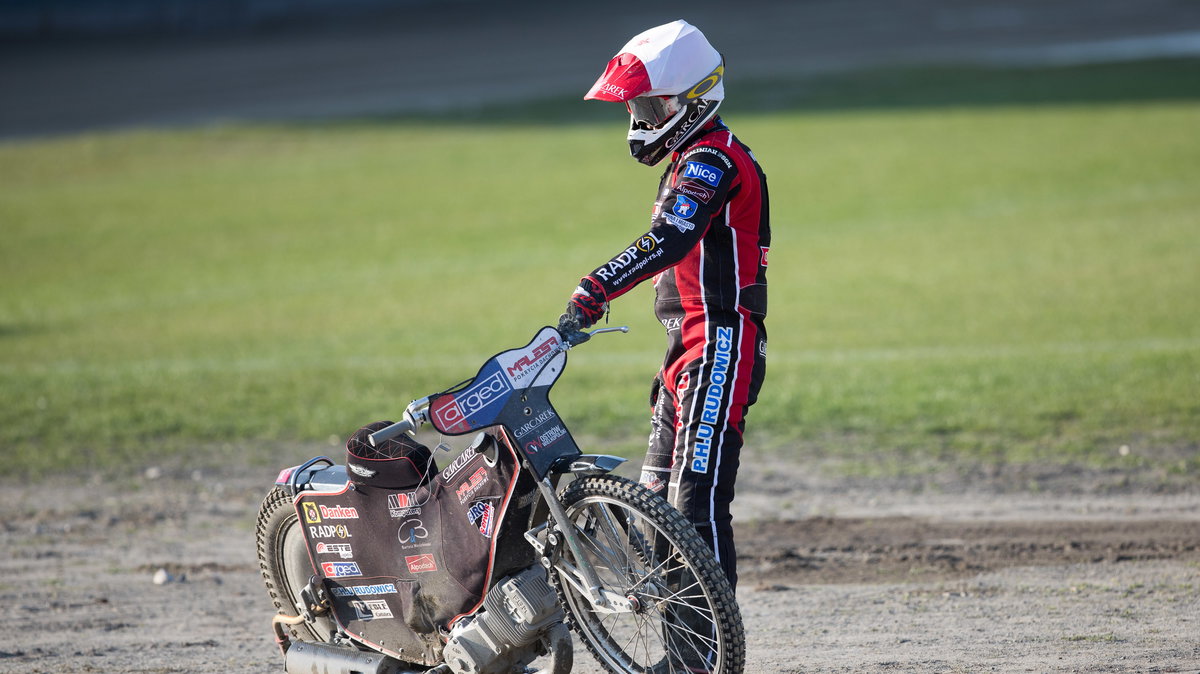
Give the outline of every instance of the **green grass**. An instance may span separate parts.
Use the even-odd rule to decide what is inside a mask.
[[[524,343],[536,328],[555,320],[576,280],[643,229],[659,173],[624,157],[622,119],[533,127],[508,108],[493,125],[480,115],[444,122],[415,119],[114,133],[0,145],[0,457],[10,474],[38,474],[65,466],[100,467],[211,448],[324,442],[470,376],[489,354]],[[802,83],[781,94],[779,83],[745,86],[745,106],[731,105],[726,118],[762,161],[772,186],[770,357],[767,384],[749,419],[753,443],[847,456],[937,456],[999,462],[1050,461],[1096,466],[1148,465],[1196,475],[1200,416],[1200,102],[1198,63],[1178,61],[1070,70],[962,74],[964,70],[858,74]],[[650,310],[652,289],[641,287],[615,305],[611,321],[635,327],[631,335],[606,337],[575,352],[555,399],[577,435],[609,451],[636,452],[644,443],[647,387],[661,356],[663,338]]]

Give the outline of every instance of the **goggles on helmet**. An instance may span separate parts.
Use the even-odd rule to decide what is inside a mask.
[[[678,96],[638,96],[627,101],[626,106],[632,117],[635,125],[650,130],[659,128],[673,117],[681,108]]]

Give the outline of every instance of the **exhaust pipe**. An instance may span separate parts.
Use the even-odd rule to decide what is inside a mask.
[[[289,674],[425,674],[425,672],[415,672],[403,669],[404,663],[376,652],[360,650],[323,643],[300,641],[292,641],[285,654],[285,671]]]

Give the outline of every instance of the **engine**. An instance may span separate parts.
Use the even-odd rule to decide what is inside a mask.
[[[492,588],[484,599],[484,607],[468,623],[465,619],[455,626],[443,652],[445,662],[455,674],[505,674],[532,661],[537,654],[529,646],[562,619],[562,610],[558,605],[556,593],[547,581],[545,570],[537,565],[506,579]],[[566,635],[566,629],[554,631],[559,635]]]

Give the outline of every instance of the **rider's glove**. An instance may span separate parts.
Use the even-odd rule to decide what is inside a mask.
[[[574,318],[578,324],[576,330],[585,329],[595,324],[607,312],[607,303],[605,290],[597,282],[590,277],[584,276],[567,304],[567,309],[563,316]],[[560,318],[560,331],[562,326],[562,318]]]

